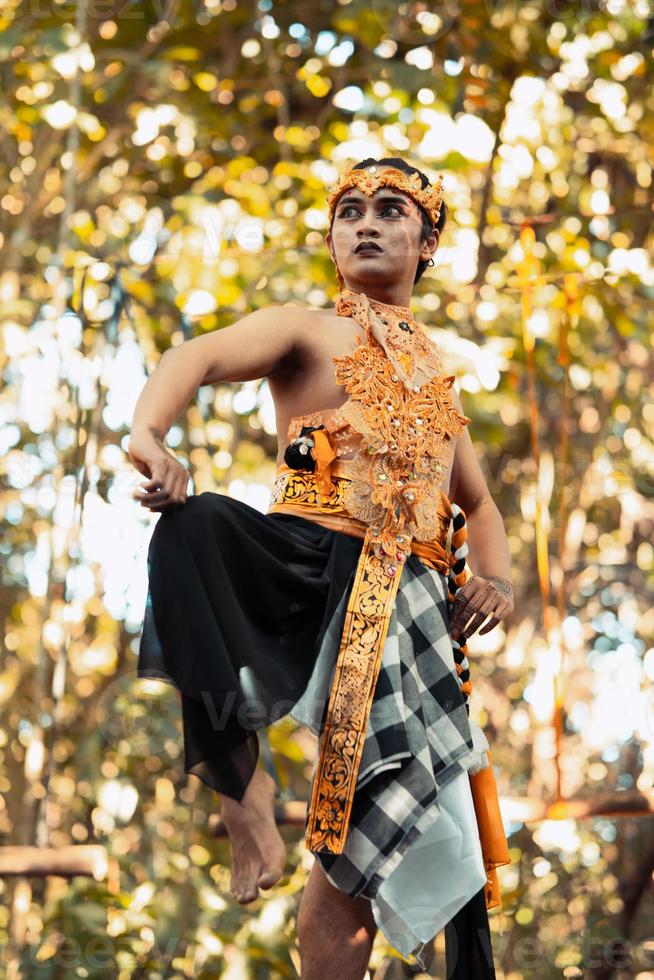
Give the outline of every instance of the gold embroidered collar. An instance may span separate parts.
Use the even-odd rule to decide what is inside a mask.
[[[377,541],[377,554],[384,559],[386,573],[393,576],[410,553],[411,540],[431,541],[437,534],[441,484],[449,461],[452,438],[459,436],[470,419],[459,412],[450,392],[456,376],[443,376],[438,350],[406,307],[395,307],[347,289],[337,294],[336,314],[353,317],[365,329],[366,341],[358,337],[354,354],[334,358],[336,382],[344,387],[349,396],[339,412],[362,439],[362,450],[353,467],[353,478],[347,489],[345,503],[350,514],[370,525],[371,534]]]
[[[423,384],[441,372],[441,366],[436,347],[416,321],[408,307],[384,303],[370,298],[365,294],[346,289],[337,294],[336,311],[338,315],[350,316],[359,322],[384,350],[400,380],[406,387],[417,392]]]

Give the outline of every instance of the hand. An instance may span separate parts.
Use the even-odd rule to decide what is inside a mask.
[[[450,634],[462,647],[488,616],[492,617],[479,632],[480,636],[487,633],[514,609],[512,582],[497,576],[484,577],[473,575],[458,591],[454,599],[450,623]]]
[[[129,456],[136,468],[150,479],[131,495],[154,513],[178,509],[188,500],[187,490],[189,473],[180,461],[154,436],[146,439],[131,438],[129,445]]]

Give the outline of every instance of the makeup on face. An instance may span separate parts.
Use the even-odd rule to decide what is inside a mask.
[[[402,207],[404,212],[403,216],[408,216],[415,212],[415,204],[407,197],[389,192],[378,192],[371,198],[364,197],[359,195],[350,194],[346,194],[338,201],[335,211],[335,218],[342,218],[341,212],[348,206],[365,207],[367,202],[370,201],[376,206],[383,208],[393,204]]]
[[[373,197],[361,196],[355,193],[345,194],[338,202],[335,209],[335,220],[340,219],[346,224],[361,217],[370,204],[383,213],[385,209],[392,206],[398,209],[391,217],[394,221],[408,217],[415,211],[415,205],[409,198],[396,193],[390,190],[378,192]],[[382,242],[372,236],[359,240],[352,246],[351,251],[361,259],[374,259],[384,254],[384,248]],[[351,218],[346,212],[349,207],[358,208],[360,213]]]

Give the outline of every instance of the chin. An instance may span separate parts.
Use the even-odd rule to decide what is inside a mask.
[[[366,285],[378,285],[381,283],[390,285],[398,278],[396,274],[388,270],[376,270],[368,273],[364,276],[360,275],[353,279],[365,290]]]
[[[377,282],[381,279],[385,280],[394,276],[397,272],[397,267],[382,262],[374,261],[365,266],[359,265],[344,272],[345,277],[354,279],[362,282],[366,281]]]

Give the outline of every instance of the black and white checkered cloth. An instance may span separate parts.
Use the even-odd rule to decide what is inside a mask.
[[[480,743],[474,744],[468,713],[455,669],[452,645],[448,632],[449,614],[446,577],[412,555],[404,568],[383,651],[382,661],[373,699],[344,852],[337,855],[326,852],[314,852],[331,882],[349,896],[374,898],[380,886],[398,864],[407,850],[439,814],[438,797],[441,788],[461,773],[481,768]],[[326,632],[309,688],[290,714],[317,733],[338,652],[346,599],[345,595]]]

